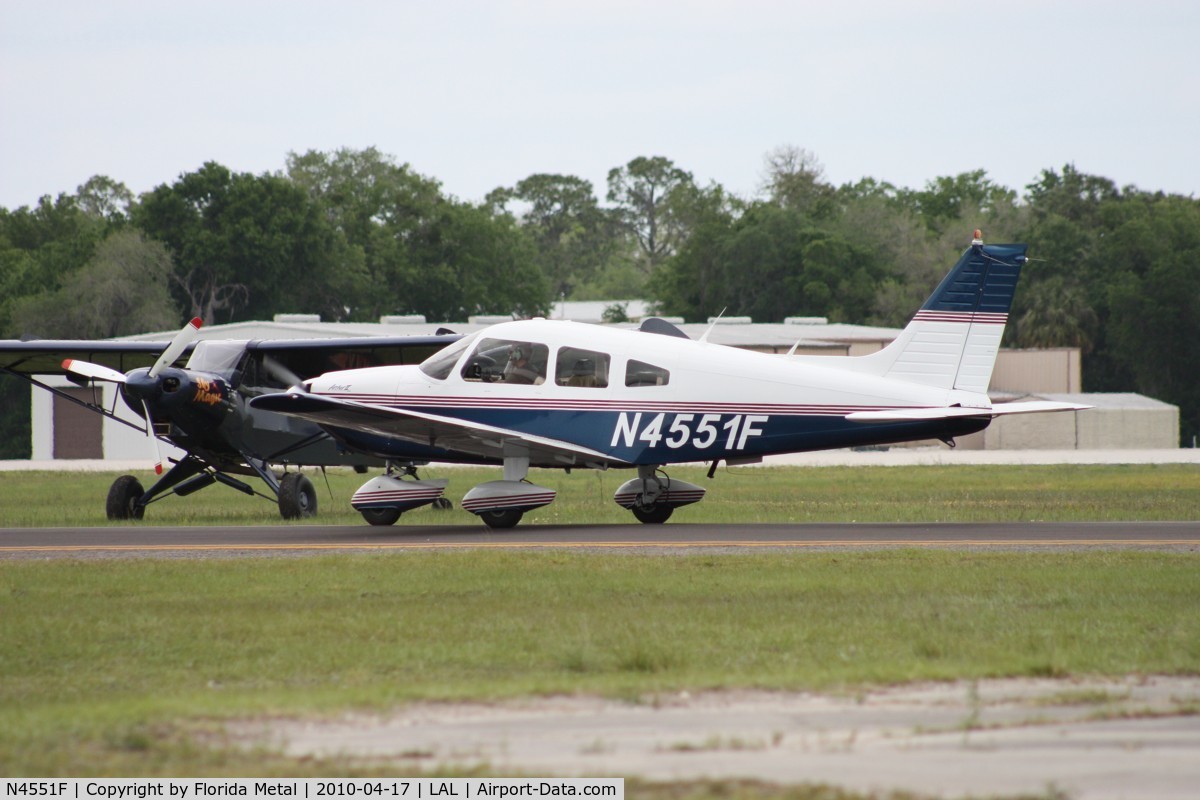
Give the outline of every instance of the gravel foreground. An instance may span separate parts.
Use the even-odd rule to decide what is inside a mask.
[[[658,696],[640,704],[593,698],[542,698],[494,703],[420,703],[381,716],[357,714],[322,720],[256,720],[231,726],[229,732],[245,746],[270,746],[290,756],[341,756],[394,764],[398,775],[408,770],[481,765],[498,774],[517,772],[537,776],[633,776],[662,781],[705,778],[753,778],[781,784],[825,783],[865,792],[903,790],[940,797],[1011,795],[1059,790],[1078,800],[1195,798],[1200,777],[1200,677],[1154,677],[1107,680],[1003,679],[879,688],[848,694],[729,691]]]

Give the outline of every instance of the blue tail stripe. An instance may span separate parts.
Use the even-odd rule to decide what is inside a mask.
[[[1026,244],[1011,245],[976,245],[968,249],[923,306],[922,310],[935,311],[1009,313],[1021,268],[1025,261]]]

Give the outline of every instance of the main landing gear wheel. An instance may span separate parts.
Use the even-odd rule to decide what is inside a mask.
[[[360,511],[363,517],[369,524],[377,526],[389,526],[395,524],[400,517],[402,512],[398,509],[392,508],[365,508]]]
[[[494,529],[509,529],[514,527],[519,523],[523,516],[523,509],[514,508],[512,509],[492,510],[480,512],[478,516],[480,517],[487,527]]]
[[[107,518],[111,520],[142,519],[144,515],[145,507],[137,504],[138,500],[143,496],[144,490],[137,478],[131,475],[125,475],[120,477],[111,485],[106,504]]]
[[[281,480],[278,501],[279,509],[282,517],[286,519],[296,519],[314,516],[317,510],[317,496],[312,483],[307,477],[300,473],[286,473]]]
[[[452,501],[447,498],[439,497],[432,502],[432,508],[439,511],[450,510],[454,507]]]
[[[661,503],[649,506],[640,506],[634,505],[630,509],[637,520],[646,524],[661,524],[666,522],[672,514],[675,507]]]

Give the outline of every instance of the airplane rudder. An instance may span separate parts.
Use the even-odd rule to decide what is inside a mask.
[[[1026,260],[1025,252],[1028,247],[1024,244],[984,245],[978,241],[968,248],[921,308],[917,315],[932,318],[976,313],[1008,315],[1021,269]]]
[[[977,232],[975,240],[963,254],[895,341],[877,360],[883,365],[883,376],[945,389],[957,388],[986,391],[1021,269],[1026,259],[1024,244],[984,245]]]

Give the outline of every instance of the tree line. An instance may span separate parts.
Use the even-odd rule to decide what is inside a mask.
[[[602,201],[593,183],[572,175],[537,174],[493,191],[477,204],[448,195],[438,182],[374,148],[288,154],[283,170],[254,176],[211,162],[137,197],[118,181],[97,175],[72,194],[41,197],[34,205],[0,210],[0,337],[97,338],[175,328],[192,315],[211,323],[270,318],[275,312],[317,312],[327,321],[375,320],[382,314],[423,314],[431,321],[460,321],[473,314],[546,315],[557,299],[649,299],[663,313],[698,321],[722,311],[768,323],[792,315],[821,315],[840,322],[903,326],[979,227],[988,241],[1027,241],[1031,256],[1009,320],[1005,345],[1020,347],[1080,346],[1086,391],[1137,391],[1181,406],[1184,442],[1200,433],[1200,358],[1194,344],[1200,329],[1200,200],[1118,185],[1068,166],[1044,170],[1021,192],[995,184],[983,170],[934,178],[917,190],[869,178],[837,187],[827,180],[816,157],[799,147],[781,147],[765,156],[760,189],[752,198],[734,196],[717,183],[699,184],[690,172],[664,157],[639,157],[609,171]],[[3,379],[0,402],[19,405],[24,388]],[[10,436],[0,420],[0,441],[27,448],[28,437]]]

